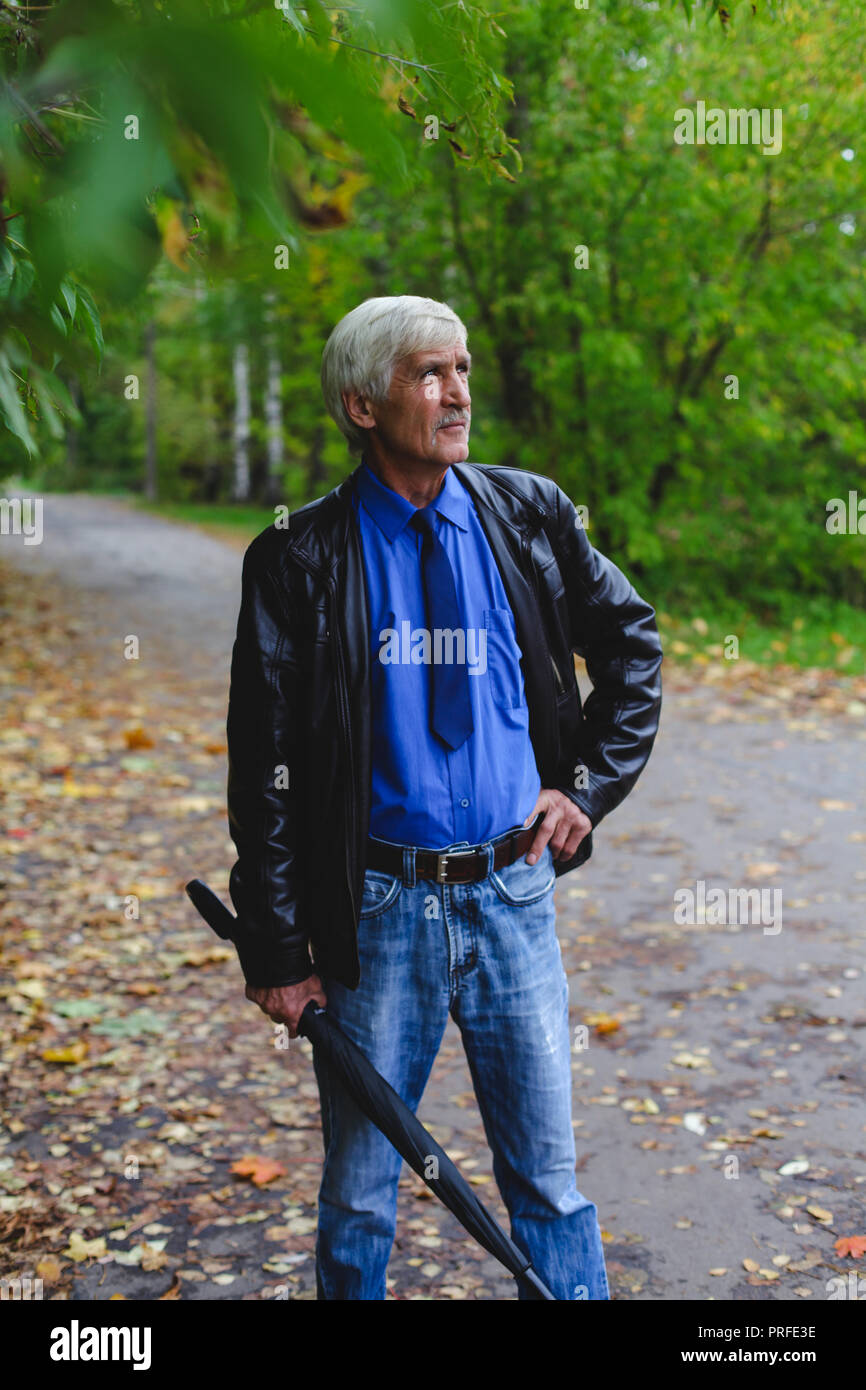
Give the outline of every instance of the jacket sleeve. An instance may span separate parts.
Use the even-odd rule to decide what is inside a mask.
[[[267,562],[262,537],[252,543],[244,557],[241,604],[232,658],[227,727],[229,828],[239,856],[230,874],[229,892],[239,918],[234,941],[247,984],[271,988],[303,981],[313,973],[303,921],[304,893],[299,871],[300,757],[296,734],[301,724],[299,668],[286,591]]]
[[[640,597],[626,576],[590,543],[573,504],[562,490],[558,489],[556,552],[565,586],[571,631],[572,650],[584,659],[593,688],[584,705],[572,766],[586,766],[588,784],[584,789],[565,786],[561,788],[586,814],[594,827],[628,795],[649,757],[658,729],[661,706],[661,677],[662,649],[652,606]]]

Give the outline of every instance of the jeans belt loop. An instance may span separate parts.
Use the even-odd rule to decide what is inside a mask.
[[[416,874],[415,867],[416,847],[412,846],[405,846],[403,849],[403,884],[407,887],[414,887],[416,883]]]
[[[494,861],[495,851],[492,843],[487,845],[486,851],[487,859],[487,866],[484,878],[488,878],[493,871],[494,867]]]

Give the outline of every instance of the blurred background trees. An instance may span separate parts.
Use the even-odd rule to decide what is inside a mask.
[[[164,501],[298,506],[337,483],[353,463],[320,398],[320,352],[335,321],[367,295],[417,293],[447,300],[467,323],[474,362],[471,459],[546,472],[589,510],[589,534],[659,600],[674,606],[739,601],[770,615],[866,608],[866,547],[861,536],[827,533],[826,501],[866,487],[863,317],[863,24],[849,3],[699,4],[614,0],[430,4],[303,5],[173,0],[67,0],[45,11],[0,2],[3,84],[0,100],[0,474],[27,476],[37,487],[122,489]],[[750,144],[676,145],[675,112],[701,101],[709,107],[781,110],[783,142],[776,156]]]

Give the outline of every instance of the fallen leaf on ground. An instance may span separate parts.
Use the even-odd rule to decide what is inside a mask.
[[[105,1238],[99,1237],[88,1241],[83,1236],[81,1232],[73,1231],[70,1237],[69,1245],[62,1253],[77,1262],[107,1254]]]
[[[287,1172],[285,1165],[275,1160],[248,1154],[231,1165],[231,1171],[241,1177],[249,1177],[255,1185],[261,1186],[283,1175]]]
[[[133,728],[124,730],[123,736],[127,749],[150,748],[154,747],[154,741],[140,725]]]
[[[829,1211],[816,1205],[808,1205],[805,1210],[818,1221],[824,1223],[832,1222],[833,1218],[832,1212]]]
[[[834,1244],[834,1248],[837,1254],[850,1256],[854,1258],[859,1258],[866,1255],[866,1236],[852,1236],[848,1237],[840,1237]]]
[[[87,1057],[89,1050],[89,1044],[83,1039],[63,1047],[45,1049],[41,1054],[43,1061],[67,1064],[81,1063]]]

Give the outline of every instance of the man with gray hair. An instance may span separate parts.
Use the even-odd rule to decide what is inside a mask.
[[[554,880],[590,858],[593,829],[631,790],[651,751],[659,721],[661,650],[653,612],[618,568],[591,546],[574,505],[554,482],[538,473],[467,462],[471,409],[466,328],[449,306],[420,296],[368,298],[336,324],[323,351],[322,384],[326,406],[360,462],[338,487],[256,538],[246,552],[228,715],[230,829],[239,854],[230,878],[247,997],[294,1035],[307,1001],[319,1001],[412,1108],[418,1107],[450,1014],[459,1028],[513,1238],[558,1300],[610,1298],[596,1206],[576,1188],[567,982],[555,929]],[[320,1299],[383,1300],[395,1229],[400,1157],[315,1055],[325,1145],[316,1252],[317,1293]],[[582,709],[573,655],[584,656],[593,690]]]

